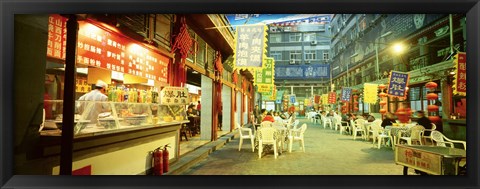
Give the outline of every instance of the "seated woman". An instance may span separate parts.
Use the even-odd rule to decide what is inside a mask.
[[[196,114],[193,110],[193,105],[189,105],[187,111],[187,116],[196,116]]]
[[[386,127],[384,126],[390,126],[394,124],[392,123],[396,123],[396,122],[394,118],[394,115],[392,113],[388,112],[385,117],[385,118],[382,122],[381,126],[384,128]]]

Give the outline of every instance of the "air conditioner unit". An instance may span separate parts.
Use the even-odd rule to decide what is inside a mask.
[[[310,64],[312,62],[310,60],[306,60],[305,62],[306,64]]]
[[[317,41],[311,41],[311,45],[317,45]]]
[[[295,60],[291,59],[289,63],[291,64],[295,64]]]

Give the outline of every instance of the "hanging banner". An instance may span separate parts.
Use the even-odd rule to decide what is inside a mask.
[[[329,100],[328,95],[329,94],[322,94],[322,103],[323,105],[327,105],[328,103],[328,98]]]
[[[341,99],[342,101],[346,101],[349,102],[351,97],[352,89],[350,88],[342,88]]]
[[[291,95],[289,96],[290,102],[291,103],[293,104],[296,103],[296,95]]]
[[[366,103],[375,104],[377,101],[377,97],[378,85],[376,84],[364,83],[364,92],[363,90],[364,96],[364,100],[362,100]]]
[[[276,103],[278,104],[282,103],[282,100],[284,92],[282,89],[282,91],[278,91],[276,95]]]
[[[274,70],[275,64],[274,59],[269,57],[266,57],[264,61],[264,65],[262,69],[258,69],[254,71],[254,83],[255,85],[260,84],[268,84],[273,85],[274,83],[274,76],[275,68]]]
[[[282,79],[315,79],[330,78],[330,66],[327,64],[312,64],[310,65],[297,65],[293,66],[283,65],[276,65],[275,70],[275,77],[277,80]]]
[[[330,92],[328,95],[328,104],[335,104],[336,102],[336,93],[334,92]]]
[[[267,85],[263,84],[261,85],[257,85],[257,92],[261,93],[265,93],[270,92],[273,90],[273,86],[275,85]]]
[[[160,104],[165,105],[184,105],[188,103],[188,88],[184,87],[171,87],[167,86],[162,89],[160,93]]]
[[[321,100],[321,96],[319,95],[315,95],[314,98],[314,103],[317,104],[321,103],[320,100]]]
[[[456,70],[455,72],[456,72],[454,81],[453,86],[453,94],[457,95],[466,96],[466,70],[466,53],[464,52],[458,52],[454,60],[455,65],[454,66]]]
[[[267,25],[244,25],[242,26],[237,26],[235,38],[235,54],[234,56],[235,68],[244,69],[258,69],[263,67],[263,61],[266,57],[267,47]]]
[[[400,97],[405,98],[407,93],[406,92],[406,88],[408,85],[409,78],[409,74],[407,73],[399,72],[395,71],[391,71],[387,93],[390,96]]]

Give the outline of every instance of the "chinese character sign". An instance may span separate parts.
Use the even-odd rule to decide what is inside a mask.
[[[274,68],[275,66],[274,59],[269,57],[264,60],[264,67],[261,69],[257,69],[255,70],[254,79],[254,83],[255,85],[260,84],[274,84]]]
[[[388,90],[387,94],[391,96],[401,97],[405,97],[406,95],[406,88],[408,85],[409,78],[409,74],[400,72],[392,71],[390,77],[389,81]]]
[[[376,84],[365,83],[364,86],[364,100],[362,100],[366,103],[375,104],[377,101],[377,97],[378,85]]]
[[[458,52],[456,56],[456,60],[455,65],[456,73],[454,83],[454,89],[453,93],[456,94],[463,96],[466,96],[466,53],[464,52]]]
[[[320,102],[321,96],[319,95],[315,95],[314,98],[314,103],[317,104],[322,103]]]
[[[290,103],[294,104],[296,101],[296,95],[290,95]]]
[[[257,85],[257,92],[262,93],[268,93],[272,91],[273,89],[273,85],[260,84],[262,85]]]
[[[245,68],[243,69],[252,68],[259,68],[263,67],[263,61],[266,56],[267,26],[263,25],[246,25],[244,26],[237,26],[235,45],[235,49],[234,64],[236,68]]]
[[[59,59],[65,59],[66,39],[66,21],[67,19],[59,15],[54,14],[49,16],[48,29],[47,51],[47,56]]]
[[[330,92],[328,95],[328,103],[331,104],[335,104],[336,102],[336,93],[334,92]]]
[[[188,103],[188,88],[184,87],[166,87],[162,89],[160,93],[160,104],[165,105],[183,105]]]
[[[351,88],[343,88],[342,91],[342,98],[341,96],[342,101],[350,101],[351,94],[352,90]]]
[[[322,103],[320,104],[327,105],[328,103],[328,96],[329,98],[328,94],[322,94]]]

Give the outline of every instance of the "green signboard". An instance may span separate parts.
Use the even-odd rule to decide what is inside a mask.
[[[274,68],[275,63],[273,58],[272,58],[269,57],[264,60],[264,67],[261,69],[257,69],[255,70],[254,79],[254,83],[255,85],[260,84],[274,84]]]

